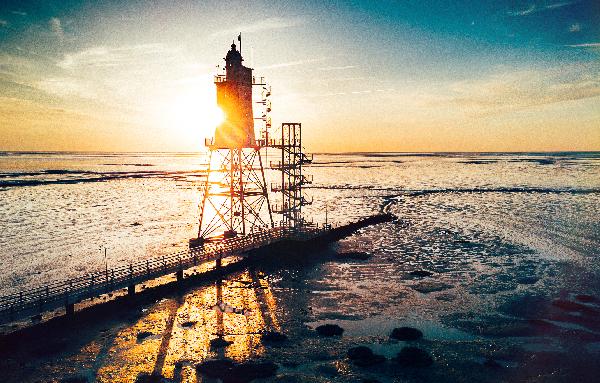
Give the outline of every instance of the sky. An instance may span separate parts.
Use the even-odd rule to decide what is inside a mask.
[[[273,126],[286,122],[302,122],[304,145],[311,152],[388,151],[567,151],[600,150],[600,4],[597,0],[449,1],[246,1],[238,2],[216,1],[0,1],[0,151],[199,151],[223,116],[216,104],[216,92],[213,80],[233,39],[241,32],[244,64],[253,68],[256,76],[264,76],[272,88]]]

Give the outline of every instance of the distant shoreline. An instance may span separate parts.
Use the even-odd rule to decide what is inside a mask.
[[[508,154],[548,155],[565,154],[599,154],[600,150],[570,150],[566,151],[433,151],[429,152],[425,151],[421,152],[409,151],[358,151],[336,152],[313,152],[313,154],[324,155],[358,155],[371,154],[394,155],[485,155]],[[137,154],[158,155],[196,155],[205,153],[200,151],[196,152],[189,152],[183,151],[179,152],[173,151],[28,151],[0,150],[0,156],[15,154],[19,155],[24,154],[50,154],[48,155],[61,154],[90,155],[112,155],[116,154],[125,155]]]

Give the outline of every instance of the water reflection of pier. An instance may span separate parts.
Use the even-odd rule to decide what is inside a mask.
[[[214,284],[200,288],[178,298],[160,301],[133,325],[120,331],[108,349],[106,360],[97,373],[97,380],[101,382],[135,382],[138,376],[146,374],[159,375],[177,382],[199,382],[194,365],[210,357],[224,357],[240,361],[261,356],[264,352],[264,347],[261,342],[261,336],[264,332],[281,330],[276,314],[277,305],[267,280],[260,271],[250,268],[227,279],[217,278]],[[221,339],[228,343],[220,346],[214,345],[216,339]],[[153,333],[140,340],[138,334]]]

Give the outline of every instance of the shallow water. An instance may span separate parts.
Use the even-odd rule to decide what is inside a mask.
[[[225,279],[222,287],[224,302],[251,310],[251,315],[223,314],[226,338],[233,342],[221,354],[239,360],[268,358],[279,364],[280,377],[293,381],[354,381],[370,376],[381,381],[409,380],[484,381],[569,381],[575,371],[591,370],[599,356],[600,318],[600,153],[512,154],[365,154],[316,155],[314,163],[306,169],[316,180],[306,192],[315,200],[306,210],[307,216],[323,223],[326,207],[329,221],[343,223],[367,214],[392,211],[400,220],[364,229],[332,247],[329,251],[301,262],[264,264]],[[3,271],[0,282],[2,293],[105,267],[100,245],[107,246],[109,266],[178,250],[196,232],[198,189],[204,167],[202,155],[110,154],[6,154],[0,157],[0,222]],[[87,343],[66,348],[62,354],[43,357],[57,362],[55,368],[45,369],[41,376],[63,377],[66,370],[103,381],[133,382],[139,372],[158,372],[177,381],[195,381],[194,363],[221,355],[207,345],[217,332],[218,319],[211,305],[216,301],[216,287],[210,284],[146,307],[133,321],[111,321],[106,332],[86,334]],[[388,340],[390,331],[397,326],[412,326],[422,330],[425,338],[416,344],[434,355],[435,365],[424,371],[400,372],[390,360],[380,367],[364,370],[350,364],[344,355],[348,347],[362,343],[391,359],[405,344]],[[337,323],[346,330],[341,339],[320,338],[310,329],[322,323]],[[290,338],[283,348],[261,344],[259,332],[265,330],[284,331]],[[365,262],[338,258],[335,252],[364,251],[373,255]],[[504,368],[491,371],[482,364],[490,356]],[[140,342],[135,336],[144,329],[156,334]],[[414,270],[432,271],[430,278],[411,275]],[[18,379],[34,381],[34,376],[23,374]],[[195,321],[192,327],[181,327],[184,322]],[[41,361],[29,360],[32,369]],[[277,175],[268,170],[268,179]]]

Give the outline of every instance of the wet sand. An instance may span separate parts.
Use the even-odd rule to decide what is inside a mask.
[[[352,259],[337,255],[356,245],[357,238],[351,238],[323,252],[292,258],[275,254],[256,263],[229,266],[228,276],[210,275],[188,279],[184,287],[171,284],[141,292],[132,301],[126,297],[79,311],[73,319],[60,317],[3,339],[1,345],[0,376],[3,382],[51,382],[56,381],[143,382],[146,375],[160,376],[166,382],[214,382],[196,371],[196,365],[206,360],[227,358],[237,362],[268,361],[277,364],[275,376],[255,381],[315,382],[420,381],[467,382],[528,381],[541,382],[594,381],[600,369],[594,362],[600,351],[600,306],[597,297],[564,293],[552,299],[514,294],[496,313],[461,312],[461,297],[454,295],[452,283],[440,281],[440,275],[410,272],[400,276],[403,288],[391,287],[386,291],[359,285],[333,287],[330,277],[332,270],[370,269],[381,260],[376,253],[367,259]],[[432,357],[433,365],[420,367],[401,364],[394,358],[407,345],[422,349]],[[358,365],[346,355],[349,349],[362,344],[387,360],[370,366]],[[438,320],[400,309],[396,315],[392,312],[402,307],[433,307],[432,302],[456,307]],[[400,341],[389,338],[393,328],[402,326],[417,327],[424,337],[411,341]],[[314,330],[321,324],[336,324],[345,330],[341,336],[323,337]],[[287,340],[272,342],[261,339],[264,332],[284,333]],[[214,308],[218,296],[238,312],[220,312]],[[211,347],[211,342],[219,333],[230,344],[222,348]],[[352,282],[354,277],[336,279],[336,283]],[[361,279],[366,283],[369,277],[363,273]]]

